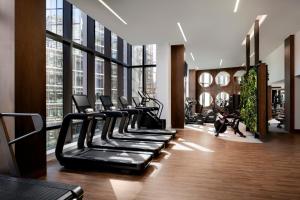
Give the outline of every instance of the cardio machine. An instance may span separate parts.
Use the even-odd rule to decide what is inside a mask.
[[[43,133],[44,125],[42,118],[39,114],[31,113],[0,113],[0,148],[5,156],[1,157],[1,162],[7,164],[9,173],[15,177],[11,177],[6,175],[0,175],[0,195],[1,199],[14,200],[60,200],[83,199],[83,189],[79,186],[51,182],[39,180],[25,179],[19,177],[22,175],[17,162],[15,156],[13,149],[13,145],[22,142],[31,138],[32,136]],[[31,118],[35,130],[15,139],[11,140],[8,133],[5,121],[5,118]]]
[[[201,114],[202,110],[203,110],[203,106],[200,107],[200,113],[193,113],[192,108],[193,110],[193,105],[194,107],[197,103],[198,102],[189,97],[186,97],[185,104],[185,124],[192,124],[203,125],[204,123],[204,118]]]

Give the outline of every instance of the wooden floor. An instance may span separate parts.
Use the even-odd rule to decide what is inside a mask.
[[[280,199],[284,200],[291,199],[300,200],[300,135],[280,134],[274,135],[271,140],[263,144],[256,144],[240,143],[221,140],[207,134],[191,130],[185,130],[179,132],[177,139],[163,154],[160,158],[153,162],[144,175],[131,175],[117,174],[105,172],[85,172],[68,170],[64,169],[55,161],[48,162],[48,175],[45,179],[49,180],[81,185],[85,193],[85,199],[126,200],[130,199],[165,200],[171,199],[176,200],[210,199],[219,200],[274,199]]]

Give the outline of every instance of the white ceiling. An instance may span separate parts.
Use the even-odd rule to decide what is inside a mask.
[[[223,59],[223,67],[229,67],[238,66],[245,62],[245,47],[241,45],[242,42],[254,21],[257,15],[267,14],[268,16],[261,28],[260,37],[260,59],[264,58],[284,41],[287,36],[300,30],[300,0],[240,0],[239,8],[237,13],[233,13],[236,0],[104,0],[107,4],[121,16],[129,25],[124,24],[113,15],[97,0],[69,0],[89,15],[132,44],[139,44],[162,43],[177,44],[184,43],[186,47],[186,60],[190,67],[199,67],[203,69],[219,67],[220,59]],[[187,43],[185,43],[177,26],[177,22],[180,22],[187,38]],[[190,52],[193,52],[196,61],[191,60]]]

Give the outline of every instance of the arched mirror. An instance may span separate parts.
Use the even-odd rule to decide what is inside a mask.
[[[218,73],[215,79],[217,85],[218,85],[222,87],[227,86],[229,84],[230,80],[230,74],[228,72],[222,71]]]
[[[199,101],[200,105],[202,105],[204,107],[208,107],[212,104],[213,100],[212,95],[211,97],[210,93],[206,92],[203,92],[199,97]]]
[[[207,88],[208,87],[212,84],[213,80],[213,76],[209,73],[207,72],[205,72],[201,74],[198,79],[198,83],[203,87]]]
[[[224,107],[228,105],[230,96],[227,92],[221,92],[217,94],[216,99],[216,104],[221,107]]]
[[[236,80],[239,85],[241,84],[242,79],[246,73],[246,70],[241,70],[237,71],[234,75],[235,80]]]

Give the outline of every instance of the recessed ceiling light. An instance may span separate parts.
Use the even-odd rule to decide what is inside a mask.
[[[177,24],[179,28],[183,38],[186,43],[187,41],[187,40],[183,30],[181,26],[180,22],[177,22]]]
[[[195,59],[192,52],[190,54],[192,59],[193,59],[194,62],[195,60]]]
[[[126,25],[127,25],[127,22],[123,19],[111,8],[102,0],[97,0],[104,6],[112,13],[122,22]]]
[[[222,66],[223,60],[221,58],[220,63],[220,68]]]
[[[259,26],[261,26],[263,22],[264,22],[267,17],[267,15],[258,15],[256,18],[256,20],[259,20]],[[248,33],[249,36],[250,34],[250,40],[253,38],[254,34],[254,27],[255,23],[254,22],[250,29]],[[246,45],[246,38],[245,38],[242,43],[242,45]]]
[[[240,0],[236,0],[235,6],[234,9],[234,13],[236,13],[238,9]]]

